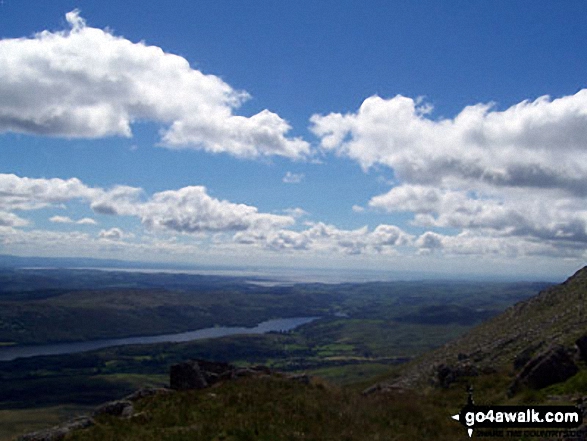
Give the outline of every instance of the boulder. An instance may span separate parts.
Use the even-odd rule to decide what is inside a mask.
[[[563,382],[574,375],[578,372],[578,368],[564,347],[560,346],[554,346],[541,353],[527,362],[510,387],[509,392],[510,396],[514,394],[523,386],[529,387],[533,389],[540,389],[555,383]]]

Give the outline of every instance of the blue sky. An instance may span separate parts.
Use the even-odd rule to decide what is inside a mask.
[[[561,277],[582,266],[587,255],[587,92],[587,4],[581,1],[321,2],[222,1],[126,2],[52,1],[38,4],[3,0],[0,11],[0,254],[96,257],[173,262],[437,271],[445,273]]]

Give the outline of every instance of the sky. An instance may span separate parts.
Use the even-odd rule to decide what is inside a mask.
[[[0,5],[0,253],[23,256],[90,257],[204,265],[241,265],[435,272],[446,275],[487,274],[546,279],[567,276],[584,265],[587,255],[587,3],[583,1],[432,1],[404,2],[223,0],[205,1],[66,1],[36,2],[1,0]]]

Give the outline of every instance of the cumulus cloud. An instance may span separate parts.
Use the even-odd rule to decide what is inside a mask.
[[[443,237],[437,233],[431,232],[426,232],[417,239],[415,243],[420,249],[430,251],[437,249],[441,249],[443,246]]]
[[[500,257],[513,258],[538,256],[542,258],[546,257],[558,259],[585,259],[587,255],[584,246],[571,242],[563,243],[544,240],[528,240],[523,237],[514,236],[505,238],[494,236],[490,230],[465,230],[455,235],[441,234],[429,231],[418,237],[414,243],[418,248],[420,254],[428,254],[434,252],[439,252],[445,255],[462,256],[482,256],[490,259]]]
[[[30,38],[0,39],[0,83],[0,132],[13,132],[72,138],[97,138],[109,136],[132,137],[132,123],[136,121],[151,121],[161,124],[161,144],[170,148],[191,148],[249,158],[273,155],[295,158],[307,156],[311,150],[309,144],[298,138],[288,138],[289,124],[275,113],[265,110],[248,118],[233,113],[249,97],[248,93],[236,90],[216,76],[205,74],[191,67],[186,59],[141,42],[135,43],[104,30],[88,27],[77,10],[65,14],[70,29],[58,32],[43,31]]]
[[[289,171],[288,170],[282,180],[285,183],[292,184],[296,184],[301,183],[305,176],[303,173],[293,173]]]
[[[77,224],[82,225],[97,225],[97,221],[91,218],[86,218],[88,217],[80,219],[74,222]]]
[[[8,212],[0,211],[0,227],[20,227],[28,225],[29,223],[28,221],[18,216],[13,213]]]
[[[148,229],[187,233],[229,231],[240,231],[250,229],[262,231],[286,227],[295,224],[295,219],[290,215],[279,215],[267,213],[260,213],[256,207],[217,199],[208,195],[206,187],[192,186],[155,193],[148,198],[142,189],[128,186],[116,186],[110,189],[87,186],[75,178],[67,180],[57,179],[34,179],[12,175],[0,174],[0,209],[0,213],[5,213],[6,224],[11,219],[11,226],[18,226],[24,221],[9,212],[16,210],[33,210],[77,200],[87,203],[96,213],[100,214],[138,217]],[[85,224],[96,223],[92,219],[86,218],[76,221],[64,216],[55,216],[49,219],[53,222]]]
[[[67,216],[54,216],[50,218],[49,217],[49,221],[55,223],[73,224],[84,225],[96,225],[97,223],[94,219],[90,218],[83,218],[76,221]]]
[[[49,217],[49,221],[55,223],[74,223],[74,221],[70,218],[66,216],[54,216],[50,218]]]
[[[417,100],[401,96],[386,100],[377,96],[366,99],[356,113],[343,114],[315,115],[311,118],[313,132],[320,137],[322,148],[354,159],[366,169],[378,163],[391,167],[399,180],[414,183],[452,186],[469,184],[473,181],[480,185],[509,187],[557,188],[573,194],[585,195],[584,179],[587,174],[587,158],[584,154],[587,137],[587,90],[582,90],[574,95],[552,100],[548,97],[542,97],[534,101],[525,101],[499,112],[491,105],[478,104],[464,108],[454,119],[432,120],[429,116],[432,107]]]
[[[157,193],[147,202],[136,207],[136,214],[140,216],[142,221],[148,228],[167,229],[179,232],[191,233],[205,231],[235,231],[251,229],[264,230],[287,226],[295,222],[291,216],[287,216],[264,213],[259,213],[256,207],[219,200],[208,195],[205,187],[199,186],[191,186],[177,190],[173,190]]]
[[[93,189],[84,185],[78,178],[73,178],[66,180],[57,178],[49,179],[37,179],[25,177],[20,177],[13,174],[0,174],[0,208],[11,210],[26,210],[37,209],[61,203],[75,199],[89,200],[96,197],[104,191],[100,189]]]
[[[64,239],[61,249],[75,249],[79,252],[129,252],[158,249],[171,253],[194,253],[202,243],[225,249],[239,245],[246,245],[261,251],[290,252],[349,255],[394,253],[400,247],[413,246],[414,237],[394,225],[380,225],[371,230],[367,226],[349,231],[321,222],[309,222],[296,226],[296,220],[308,215],[302,208],[283,209],[284,214],[263,213],[253,206],[235,203],[212,197],[204,186],[191,186],[147,195],[142,189],[128,186],[115,186],[109,189],[88,186],[77,179],[36,179],[0,174],[0,242],[7,248],[33,253],[35,248],[49,252],[52,246]],[[135,217],[149,232],[138,237],[117,227],[102,230],[94,237],[74,231],[67,233],[38,230],[22,230],[18,228],[29,224],[11,211],[41,209],[54,206],[65,207],[73,201],[87,205],[100,215]],[[74,219],[58,215],[49,218],[50,222],[77,225],[98,223],[89,218]],[[158,237],[169,238],[165,240],[152,241]],[[187,243],[177,240],[178,237],[186,239]]]
[[[320,139],[321,148],[356,160],[365,170],[377,165],[391,167],[395,178],[394,186],[386,193],[372,197],[368,205],[382,211],[413,213],[413,225],[437,229],[419,237],[414,243],[420,250],[441,250],[446,253],[483,253],[568,255],[581,256],[587,247],[587,89],[573,95],[555,99],[547,97],[522,102],[502,111],[497,110],[493,104],[479,104],[467,107],[452,119],[431,119],[432,107],[421,101],[401,96],[385,99],[376,96],[366,99],[356,113],[312,116],[312,130]],[[456,229],[456,233],[448,234],[449,229]]]
[[[396,226],[388,225],[380,225],[370,232],[367,226],[353,230],[345,230],[320,222],[313,223],[309,222],[305,230],[295,231],[283,229],[260,232],[255,230],[236,233],[233,239],[237,244],[256,245],[263,248],[275,251],[300,250],[327,253],[337,253],[350,255],[369,254],[377,254],[394,252],[397,247],[411,245],[413,240],[412,236]]]
[[[119,228],[114,227],[108,230],[101,230],[99,233],[99,238],[109,240],[118,241],[116,240],[121,240],[125,235],[123,231]]]
[[[309,213],[301,208],[297,207],[296,208],[292,208],[284,209],[283,211],[285,214],[290,216],[296,219],[309,215]]]

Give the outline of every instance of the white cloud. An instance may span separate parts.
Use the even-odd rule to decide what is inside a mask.
[[[193,186],[159,192],[149,196],[140,188],[125,186],[115,186],[110,189],[88,186],[77,179],[36,179],[0,174],[0,214],[0,226],[6,227],[2,232],[5,244],[24,247],[26,239],[32,243],[46,243],[41,248],[56,241],[58,237],[70,237],[71,245],[81,249],[85,239],[87,249],[101,249],[104,241],[110,243],[108,251],[132,250],[145,244],[145,237],[165,233],[163,237],[179,233],[193,241],[190,245],[165,242],[159,243],[156,248],[164,247],[167,251],[178,250],[195,252],[198,243],[203,246],[207,242],[221,248],[233,244],[248,245],[260,250],[287,251],[349,255],[394,253],[398,247],[412,246],[413,237],[396,226],[382,224],[370,231],[366,226],[353,230],[345,230],[320,222],[306,222],[306,228],[299,231],[290,228],[295,227],[296,220],[309,214],[300,208],[283,209],[283,214],[261,213],[256,207],[218,199],[209,195],[204,186]],[[28,223],[10,211],[39,209],[51,206],[65,206],[72,201],[88,204],[99,215],[121,216],[137,218],[147,230],[139,238],[118,228],[102,229],[97,236],[102,242],[95,243],[82,233],[62,236],[55,232],[36,230],[25,232],[12,228],[26,225]],[[76,224],[97,224],[92,218],[73,219],[67,216],[54,216],[49,219],[53,223]]]
[[[99,238],[104,239],[115,241],[121,240],[124,236],[125,238],[125,233],[119,228],[114,227],[108,230],[101,230],[99,233]]]
[[[36,179],[25,177],[19,177],[13,174],[0,174],[0,209],[11,210],[26,210],[37,209],[61,203],[75,199],[90,200],[98,196],[103,191],[99,189],[92,189],[83,184],[79,179],[73,178],[66,180],[56,178],[52,179]]]
[[[291,216],[287,216],[264,213],[259,213],[256,207],[216,199],[209,196],[205,187],[199,186],[193,186],[175,190],[166,191],[154,194],[149,201],[134,208],[136,213],[148,228],[173,230],[173,231],[189,233],[205,231],[235,231],[252,229],[259,230],[273,229],[290,225],[295,222]]]
[[[55,223],[68,223],[66,224],[74,223],[74,221],[70,218],[66,216],[54,216],[50,218],[49,217],[49,221]]]
[[[356,113],[312,116],[313,132],[320,137],[322,149],[354,159],[365,169],[379,164],[393,169],[395,184],[387,193],[375,196],[369,202],[370,207],[389,212],[413,213],[413,225],[440,229],[442,234],[430,232],[419,237],[415,244],[421,250],[440,250],[444,253],[466,253],[518,255],[583,255],[587,246],[587,89],[573,95],[552,100],[547,97],[522,102],[503,111],[496,111],[493,105],[479,104],[465,108],[453,119],[432,120],[430,115],[431,107],[419,101],[400,96],[388,100],[377,97],[367,98]],[[448,229],[456,229],[456,233],[448,233]]]
[[[305,176],[303,173],[293,173],[289,171],[288,170],[282,180],[285,183],[292,184],[296,184],[301,183]]]
[[[95,219],[85,217],[87,218],[83,218],[76,221],[76,224],[83,225],[97,225],[97,221],[93,220]]]
[[[96,225],[97,223],[94,219],[88,218],[83,218],[76,221],[72,219],[67,216],[54,216],[50,218],[49,217],[49,221],[55,223],[73,224],[84,225]]]
[[[284,208],[283,213],[296,219],[309,215],[309,213],[301,208],[297,207],[295,208],[291,208],[285,209]]]
[[[424,184],[438,184],[450,186],[467,185],[473,182],[491,187],[557,188],[573,194],[587,194],[583,181],[587,173],[587,157],[584,153],[587,141],[587,88],[574,95],[552,100],[542,97],[532,102],[524,101],[504,111],[493,110],[492,106],[480,104],[467,107],[453,119],[433,120],[429,118],[430,107],[401,95],[388,100],[375,96],[365,100],[357,113],[345,114],[314,115],[311,119],[313,132],[321,138],[321,147],[356,160],[365,169],[379,163],[393,168],[395,176],[401,181]]]
[[[443,246],[443,237],[437,233],[431,232],[426,232],[417,239],[415,243],[420,249],[427,250],[431,251],[437,249],[441,249]]]
[[[286,227],[294,224],[295,220],[292,216],[260,213],[256,207],[217,199],[208,195],[206,187],[192,186],[155,193],[150,197],[145,196],[143,189],[126,186],[116,186],[109,190],[88,187],[76,178],[67,180],[57,179],[34,179],[12,175],[0,174],[0,209],[7,213],[5,217],[16,225],[17,219],[14,214],[9,218],[9,211],[27,209],[32,210],[76,200],[88,203],[95,212],[101,214],[138,217],[148,229],[187,233],[230,231],[240,231],[250,229],[263,231]],[[87,224],[95,222],[90,217],[76,221],[64,216],[55,216],[49,219],[53,222]]]
[[[296,231],[282,229],[263,232],[253,230],[249,231],[236,233],[233,239],[237,244],[256,245],[263,248],[275,251],[299,250],[323,253],[336,253],[352,255],[367,254],[377,254],[394,252],[397,247],[412,245],[413,237],[396,226],[388,225],[379,225],[372,232],[366,227],[353,230],[343,230],[321,222],[314,223],[308,222],[306,230]]]
[[[306,157],[310,151],[309,144],[298,138],[285,137],[291,126],[275,113],[265,110],[248,118],[232,113],[250,96],[245,92],[235,90],[217,76],[208,75],[191,68],[187,60],[179,56],[164,52],[161,48],[133,42],[100,29],[88,27],[77,11],[72,11],[65,16],[72,29],[59,32],[42,31],[31,38],[6,39],[0,41],[0,132],[5,131],[71,138],[97,138],[109,136],[132,136],[131,124],[138,120],[162,123],[161,136],[162,145],[171,148],[191,148],[249,158],[274,155],[296,158]]]
[[[28,225],[29,223],[28,221],[18,216],[13,213],[8,212],[0,211],[0,227],[20,227]]]
[[[571,243],[559,243],[546,240],[528,240],[523,237],[514,236],[506,238],[495,236],[488,230],[466,230],[456,235],[444,235],[428,231],[416,239],[415,244],[419,249],[420,253],[426,254],[432,252],[440,253],[445,256],[481,256],[489,259],[508,258],[518,259],[523,256],[531,258],[537,256],[543,259],[546,257],[556,259],[551,260],[551,264],[557,264],[559,259],[583,260],[587,257],[587,253],[584,247]],[[549,260],[542,260],[547,263]]]
[[[570,197],[554,197],[548,193],[530,198],[527,191],[520,190],[516,191],[512,190],[507,194],[496,194],[490,197],[480,198],[463,191],[455,191],[423,186],[411,186],[406,184],[393,188],[386,194],[372,198],[369,205],[391,212],[396,211],[415,212],[414,224],[425,227],[456,228],[463,231],[480,230],[497,238],[508,238],[514,236],[524,237],[528,240],[558,243],[560,247],[578,246],[587,248],[587,207],[580,198]]]

